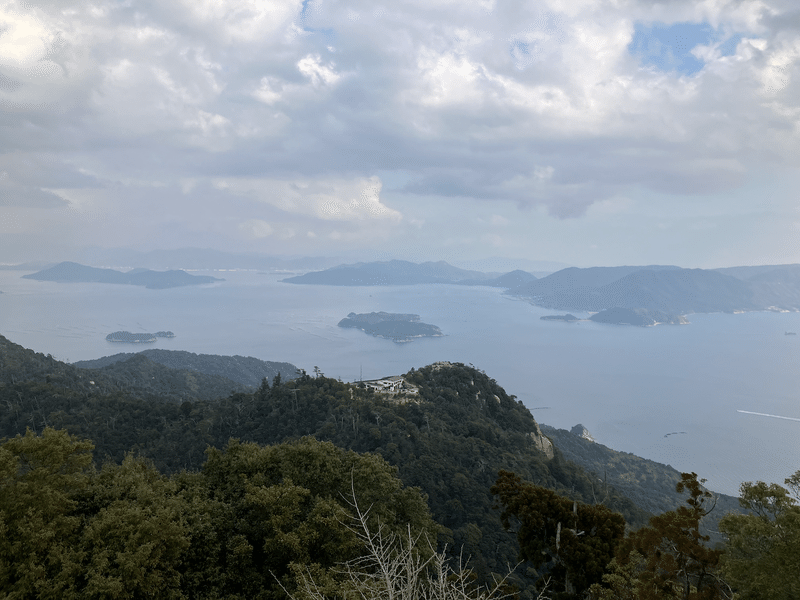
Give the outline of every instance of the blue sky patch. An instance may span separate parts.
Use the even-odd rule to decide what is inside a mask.
[[[686,75],[694,75],[702,69],[704,62],[691,54],[691,50],[696,46],[722,41],[719,48],[723,56],[734,54],[741,35],[737,34],[724,39],[722,34],[706,23],[679,23],[668,26],[660,23],[650,24],[636,23],[633,39],[628,47],[629,52],[640,59],[643,65],[655,67],[666,72],[676,72]]]

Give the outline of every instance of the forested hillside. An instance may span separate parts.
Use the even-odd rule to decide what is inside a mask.
[[[681,473],[672,467],[636,456],[629,453],[616,451],[596,442],[585,439],[565,430],[542,425],[541,429],[553,442],[567,459],[581,466],[621,492],[642,508],[652,514],[658,514],[675,509],[683,503],[684,498],[674,493],[675,487],[681,480]],[[714,510],[702,520],[703,533],[709,535],[714,543],[721,542],[723,538],[719,533],[719,520],[725,515],[731,512],[741,512],[738,499],[722,494],[715,494],[716,505]]]
[[[0,336],[0,383],[50,384],[56,389],[94,397],[121,392],[126,395],[140,398],[151,397],[160,401],[184,401],[211,400],[237,392],[250,391],[247,386],[219,375],[202,373],[194,370],[170,368],[152,361],[142,354],[133,354],[126,360],[111,363],[99,369],[84,369],[56,360],[51,356],[29,351]]]
[[[157,349],[148,349],[135,353],[120,353],[92,360],[79,361],[71,364],[77,367],[89,369],[103,369],[137,356],[143,356],[156,363],[172,369],[194,371],[208,375],[217,375],[249,387],[258,387],[265,377],[271,380],[279,373],[284,380],[295,378],[298,368],[290,363],[284,362],[264,361],[253,357],[200,354],[184,351]]]
[[[547,561],[530,560],[516,570],[508,581],[524,591],[522,598],[534,598],[534,583],[547,573],[561,574],[559,597],[573,598],[572,586],[596,583],[621,534],[617,525],[598,525],[618,511],[629,532],[646,524],[650,516],[631,497],[653,510],[686,499],[669,488],[671,481],[625,476],[636,469],[611,455],[589,453],[595,462],[581,459],[590,471],[567,459],[557,446],[553,448],[528,410],[484,372],[461,364],[438,363],[404,374],[405,387],[397,393],[378,392],[364,384],[347,384],[322,376],[312,377],[302,371],[295,381],[265,380],[255,392],[233,392],[217,399],[181,400],[180,378],[173,394],[154,394],[159,384],[109,387],[88,381],[87,372],[2,340],[0,347],[0,437],[11,438],[30,429],[30,436],[55,428],[94,441],[94,458],[136,470],[127,453],[151,461],[152,477],[169,477],[180,482],[180,472],[207,472],[209,459],[244,444],[273,445],[306,437],[329,443],[344,450],[376,455],[397,469],[396,473],[405,486],[421,488],[433,518],[440,525],[436,538],[454,553],[469,556],[481,582],[490,581],[490,573],[503,574],[518,561],[529,511],[514,498],[538,498],[555,512],[541,513],[546,520],[574,509],[576,518],[616,537],[606,539],[592,571],[581,574],[559,559],[558,536],[553,528],[555,551]],[[154,381],[153,363],[142,357],[129,362]],[[492,486],[502,499],[506,523],[517,534],[506,531]],[[571,546],[578,556],[592,546]],[[577,457],[576,449],[561,441],[570,456]],[[536,558],[535,545],[521,555]],[[607,463],[603,476],[598,475],[600,463]],[[696,510],[690,516],[700,522],[702,514]],[[684,478],[677,483],[686,487],[692,482]],[[506,472],[501,486],[497,476]],[[147,379],[133,376],[131,382]]]
[[[453,548],[463,548],[480,573],[503,572],[518,559],[516,539],[502,529],[490,490],[500,469],[512,470],[524,478],[587,502],[605,499],[606,504],[623,513],[632,526],[644,524],[649,514],[556,452],[549,458],[543,450],[538,426],[528,410],[487,375],[469,366],[441,364],[410,372],[406,380],[420,391],[407,397],[382,395],[369,389],[323,377],[302,376],[291,382],[266,382],[254,393],[235,393],[214,401],[167,401],[140,387],[104,390],[86,383],[87,373],[5,341],[1,396],[0,435],[11,437],[30,428],[36,432],[49,425],[94,440],[96,456],[120,462],[129,450],[152,460],[163,473],[200,468],[208,445],[223,448],[231,437],[267,445],[309,435],[355,451],[377,453],[399,469],[399,475],[407,486],[420,486],[427,495],[434,518],[447,528],[443,538]]]

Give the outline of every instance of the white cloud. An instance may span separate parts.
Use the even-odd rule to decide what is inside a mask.
[[[214,186],[218,189],[255,199],[275,207],[290,214],[307,216],[326,221],[402,220],[402,216],[399,212],[386,206],[381,202],[380,195],[382,184],[379,178],[374,177],[367,179],[345,180],[312,180],[302,181],[251,179],[220,179],[214,181]]]
[[[323,85],[333,85],[340,79],[340,75],[334,70],[335,66],[332,62],[327,65],[322,64],[320,55],[314,54],[305,57],[297,62],[297,67],[300,72],[311,80],[312,84],[316,87]]]
[[[404,227],[422,238],[440,226],[454,227],[434,209],[452,199],[539,208],[559,217],[592,217],[629,210],[613,198],[638,198],[653,191],[703,198],[738,187],[768,167],[800,167],[800,21],[788,3],[777,0],[677,0],[659,4],[644,0],[544,0],[538,4],[409,0],[382,5],[356,0],[347,4],[293,0],[183,0],[173,3],[120,3],[107,0],[66,0],[28,5],[0,0],[0,117],[6,155],[56,156],[57,166],[29,169],[20,161],[0,164],[9,180],[0,182],[1,206],[62,208],[71,191],[104,186],[133,204],[157,183],[176,191],[174,215],[189,214],[196,199],[208,192],[208,210],[225,214],[228,204],[242,205],[228,226],[213,235],[272,240],[282,231],[315,232],[315,245],[331,237],[335,223],[340,243],[353,243],[368,227],[382,225],[381,234]],[[640,24],[705,22],[719,34],[692,49],[704,67],[689,77],[642,63],[628,48]],[[449,232],[440,239],[479,239],[480,233]],[[722,57],[721,42],[739,39],[732,55]],[[185,231],[201,232],[209,223],[200,220]],[[431,211],[408,209],[418,200],[426,202]],[[151,214],[169,232],[165,215]],[[508,214],[489,207],[483,214]],[[291,240],[312,240],[301,232]],[[44,181],[56,172],[60,181]]]
[[[274,230],[272,226],[264,220],[256,219],[250,219],[239,224],[239,228],[248,235],[255,238],[264,238],[272,235]]]

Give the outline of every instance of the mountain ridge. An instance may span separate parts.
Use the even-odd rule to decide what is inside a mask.
[[[191,353],[187,351],[159,349],[147,349],[134,353],[119,353],[96,359],[77,361],[71,365],[86,369],[100,369],[121,361],[125,361],[137,355],[142,355],[154,362],[173,369],[195,371],[209,375],[218,375],[245,386],[253,388],[259,386],[264,378],[271,380],[279,373],[284,380],[295,378],[298,368],[289,362],[264,361],[256,358],[237,355],[229,356]]]

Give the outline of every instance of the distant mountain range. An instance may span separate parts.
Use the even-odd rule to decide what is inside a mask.
[[[399,260],[378,262],[361,263],[342,265],[321,271],[317,271],[281,280],[288,283],[346,286],[406,285],[439,283],[458,283],[464,281],[476,281],[487,282],[496,278],[496,274],[491,274],[457,268],[443,261],[433,262],[415,263]]]
[[[537,305],[560,310],[579,310],[597,312],[613,308],[645,309],[671,315],[684,315],[693,313],[730,312],[760,310],[800,311],[800,265],[787,265],[771,267],[741,267],[729,269],[707,270],[654,265],[637,267],[620,267],[568,268],[543,278],[508,290],[509,294],[525,298]]]
[[[393,260],[389,261],[343,265],[282,280],[287,283],[350,286],[407,285],[437,283],[502,287],[511,295],[523,298],[536,305],[552,309],[597,312],[620,309],[603,317],[602,322],[622,322],[634,324],[679,323],[678,316],[695,313],[752,311],[757,310],[800,311],[800,265],[783,265],[714,269],[688,269],[667,265],[567,268],[538,279],[533,274],[519,270],[500,275],[460,269],[442,261],[421,263]]]
[[[163,289],[191,285],[198,285],[223,280],[209,276],[200,276],[192,275],[181,270],[159,271],[154,271],[146,269],[135,269],[125,272],[109,269],[91,267],[67,261],[35,273],[21,276],[24,278],[42,281],[52,281],[62,283],[90,282],[144,286],[150,289]]]

